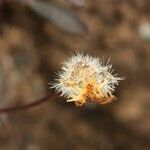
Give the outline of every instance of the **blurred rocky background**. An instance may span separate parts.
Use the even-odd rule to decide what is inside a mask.
[[[118,97],[118,101],[114,103],[106,105],[89,104],[81,108],[75,107],[72,103],[67,104],[63,98],[51,98],[48,102],[37,107],[19,112],[14,112],[7,114],[0,114],[0,150],[71,150],[135,150],[149,150],[150,148],[150,85],[150,0],[46,0],[42,1],[24,0],[0,0],[0,107],[20,105],[40,99],[49,93],[49,87],[48,82],[53,80],[55,72],[59,70],[63,62],[76,51],[81,51],[98,57],[107,59],[111,57],[111,62],[119,76],[125,76],[126,80],[121,82],[115,93]]]

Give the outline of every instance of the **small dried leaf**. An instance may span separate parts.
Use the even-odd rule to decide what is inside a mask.
[[[67,32],[77,34],[83,35],[84,34],[88,31],[87,30],[84,23],[74,14],[65,9],[51,3],[39,1],[35,0],[37,1],[33,1],[30,3],[28,3],[31,8],[36,12],[49,20],[55,25],[61,29]]]

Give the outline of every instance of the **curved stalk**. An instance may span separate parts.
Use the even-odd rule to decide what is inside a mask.
[[[50,95],[48,95],[38,100],[36,100],[32,102],[25,104],[24,104],[20,106],[10,106],[2,108],[0,108],[0,113],[8,113],[13,112],[20,111],[31,108],[35,107],[42,104],[42,103],[46,102],[51,98],[55,98],[55,95],[54,97],[51,93]]]

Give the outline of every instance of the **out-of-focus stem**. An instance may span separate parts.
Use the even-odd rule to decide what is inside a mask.
[[[56,97],[53,93],[51,94],[46,96],[38,100],[36,100],[30,103],[21,105],[22,106],[13,106],[2,108],[0,108],[0,113],[8,113],[12,112],[21,111],[27,109],[32,108],[36,106],[40,105],[45,102],[51,99],[55,99]]]

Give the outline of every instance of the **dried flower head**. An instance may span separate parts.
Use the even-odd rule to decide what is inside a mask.
[[[67,98],[67,102],[74,102],[76,106],[81,106],[87,102],[88,101],[93,101],[101,104],[105,104],[110,103],[118,98],[111,94],[114,92],[116,85],[118,85],[119,80],[121,80],[124,78],[120,78],[116,76],[118,75],[112,75],[113,70],[112,69],[112,65],[108,64],[108,61],[105,65],[102,60],[98,58],[92,58],[94,57],[88,55],[84,55],[81,53],[77,53],[77,54],[64,63],[64,64],[61,71],[57,73],[58,78],[57,78],[55,83],[53,84],[52,88],[55,88],[57,92],[62,92],[61,96],[63,96]]]

